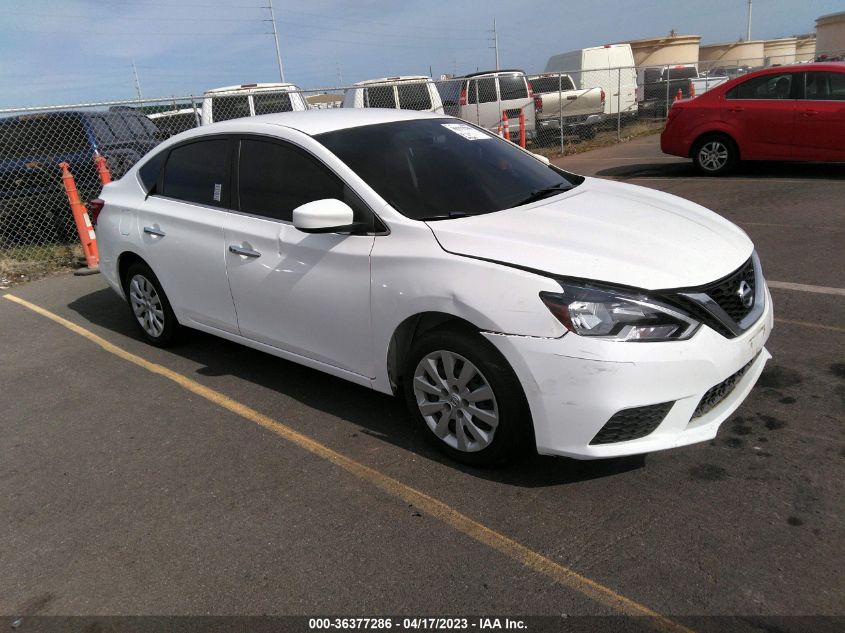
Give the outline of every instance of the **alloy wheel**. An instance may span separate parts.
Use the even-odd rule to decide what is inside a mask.
[[[421,359],[416,368],[413,379],[413,391],[419,411],[430,430],[447,445],[462,452],[478,452],[491,445],[499,423],[499,410],[492,387],[480,370],[468,359],[456,353],[444,350],[436,350]]]
[[[725,167],[729,160],[729,150],[724,142],[717,140],[712,140],[705,143],[699,150],[699,162],[704,170],[713,172],[717,171]]]
[[[165,323],[165,316],[161,300],[153,284],[144,276],[140,274],[135,274],[130,281],[129,290],[130,302],[137,321],[148,335],[154,338],[160,337],[164,331]]]

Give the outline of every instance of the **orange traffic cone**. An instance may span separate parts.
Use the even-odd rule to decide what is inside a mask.
[[[63,162],[58,165],[62,171],[63,183],[78,232],[88,268],[84,275],[99,272],[98,266],[99,258],[95,233],[85,206],[80,200],[73,175],[69,172],[69,163]]]

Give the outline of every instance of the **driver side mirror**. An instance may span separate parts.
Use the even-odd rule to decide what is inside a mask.
[[[364,223],[354,223],[354,211],[345,203],[336,199],[322,199],[307,203],[298,207],[293,210],[293,224],[296,229],[306,233],[342,233],[358,232],[365,228]]]

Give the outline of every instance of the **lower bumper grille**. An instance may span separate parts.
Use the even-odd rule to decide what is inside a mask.
[[[738,371],[720,383],[708,390],[701,399],[692,416],[693,419],[703,416],[714,408],[726,398],[733,390],[757,358],[756,356]]]
[[[674,402],[668,402],[654,405],[625,409],[614,414],[591,441],[589,445],[607,444],[632,440],[647,436],[657,428],[667,415]]]

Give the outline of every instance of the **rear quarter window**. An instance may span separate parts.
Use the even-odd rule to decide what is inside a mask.
[[[162,167],[168,151],[162,151],[155,154],[140,167],[138,171],[138,178],[147,194],[151,194],[156,193],[156,186],[158,182]]]

